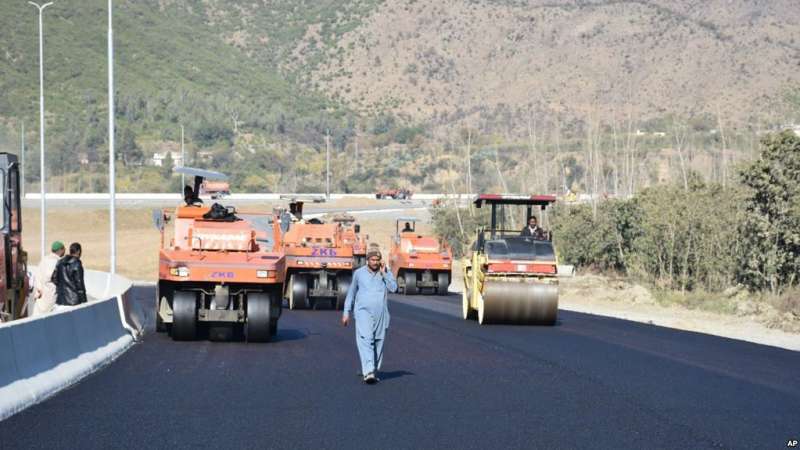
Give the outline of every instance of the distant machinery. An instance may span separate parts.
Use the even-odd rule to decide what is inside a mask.
[[[389,257],[389,265],[398,282],[399,290],[408,295],[420,293],[446,295],[451,281],[452,253],[446,242],[440,241],[433,237],[420,235],[416,231],[417,218],[411,217],[396,219],[396,232],[392,242]],[[400,229],[402,223],[404,228]]]

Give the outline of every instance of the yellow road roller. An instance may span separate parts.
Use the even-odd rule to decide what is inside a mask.
[[[480,227],[471,249],[471,254],[463,258],[463,276],[464,284],[462,303],[464,320],[478,320],[479,324],[518,324],[551,325],[556,323],[558,306],[558,264],[551,233],[539,227],[539,223],[547,224],[546,208],[556,201],[555,196],[543,195],[532,196],[484,194],[478,196],[473,202],[478,209],[488,204],[491,208],[491,222],[489,227]],[[517,222],[525,228],[515,229]]]

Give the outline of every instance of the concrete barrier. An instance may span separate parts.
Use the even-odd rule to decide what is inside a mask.
[[[234,193],[224,198],[231,200],[249,200],[253,201],[270,200],[279,200],[283,198],[294,197],[300,198],[325,197],[325,193]],[[182,195],[178,193],[116,193],[116,199],[122,201],[181,201]],[[51,200],[102,201],[110,198],[108,193],[54,193],[45,193],[45,199]],[[476,194],[426,194],[420,193],[413,195],[411,200],[431,200],[439,198],[445,198],[467,200],[472,200]],[[354,193],[352,194],[331,194],[330,198],[334,200],[348,198],[375,198],[375,193]],[[39,200],[41,197],[40,193],[26,193],[25,200]]]
[[[136,313],[132,310],[126,315],[124,299],[132,284],[125,278],[95,271],[87,271],[85,276],[88,296],[94,299],[86,304],[38,317],[0,324],[0,421],[29,406],[41,401],[90,374],[112,361],[130,347],[141,332],[136,323]]]
[[[138,339],[144,328],[144,317],[140,307],[130,301],[128,294],[132,286],[132,282],[126,278],[113,274],[97,271],[87,270],[85,273],[85,282],[88,296],[97,299],[104,299],[115,298],[118,304],[120,315],[120,319],[124,327],[131,333],[133,337]]]
[[[558,276],[561,277],[565,277],[567,278],[574,277],[576,272],[575,267],[574,265],[558,265],[557,270]]]

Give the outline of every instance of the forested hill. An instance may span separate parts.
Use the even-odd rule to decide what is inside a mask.
[[[189,140],[197,145],[212,147],[216,144],[233,143],[233,133],[245,131],[284,135],[287,140],[312,143],[312,139],[321,140],[321,131],[333,127],[336,117],[340,118],[344,110],[312,92],[298,88],[272,65],[259,63],[244,52],[225,42],[224,36],[196,9],[200,4],[117,0],[115,8],[115,21],[118,133],[124,138],[126,133],[133,133],[136,142],[175,141],[179,138],[179,124],[185,123]],[[76,2],[61,1],[45,10],[45,76],[50,148],[60,150],[52,153],[53,163],[66,169],[77,170],[79,153],[87,153],[90,162],[102,162],[106,154],[106,88],[106,1],[93,0]],[[0,118],[15,124],[25,118],[32,131],[38,121],[38,52],[36,10],[25,2],[4,0],[0,20],[0,40],[4,44],[0,62]],[[135,160],[143,158],[140,144],[127,156],[122,148],[122,156]]]
[[[370,190],[379,185],[404,184],[420,189],[456,188],[464,136],[475,148],[474,181],[481,188],[499,186],[520,173],[516,163],[530,144],[532,116],[538,117],[542,164],[565,165],[559,158],[569,158],[574,173],[588,173],[579,151],[588,128],[666,130],[678,119],[699,133],[723,126],[731,135],[756,133],[796,119],[786,96],[799,85],[800,14],[793,0],[444,0],[440,1],[398,0],[115,0],[116,77],[119,154],[123,164],[119,186],[124,190],[174,189],[159,180],[169,170],[150,167],[154,153],[178,149],[181,123],[186,127],[190,163],[230,171],[239,190],[321,190],[326,132],[330,132],[336,190]],[[105,188],[106,120],[106,0],[60,0],[45,11],[45,66],[49,161],[56,190],[100,190]],[[1,0],[0,39],[0,146],[16,149],[20,124],[25,121],[30,149],[36,149],[38,70],[37,11],[23,0]],[[33,151],[27,179],[34,184],[38,178]],[[560,157],[555,152],[553,130],[557,122]],[[577,189],[587,188],[588,180],[573,176]],[[552,180],[547,186],[562,186],[567,180]],[[643,184],[655,176],[642,172]],[[711,138],[699,136],[699,147]]]

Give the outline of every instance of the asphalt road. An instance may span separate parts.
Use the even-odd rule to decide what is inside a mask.
[[[266,344],[191,342],[175,343],[163,334],[151,334],[110,366],[47,401],[0,423],[1,448],[415,448],[786,448],[787,440],[800,438],[800,353],[743,342],[601,317],[561,311],[557,327],[482,326],[459,319],[459,296],[394,298],[381,383],[368,387],[359,380],[353,328],[342,328],[334,311],[284,311],[277,342]],[[136,288],[137,298],[152,299],[153,288]]]

